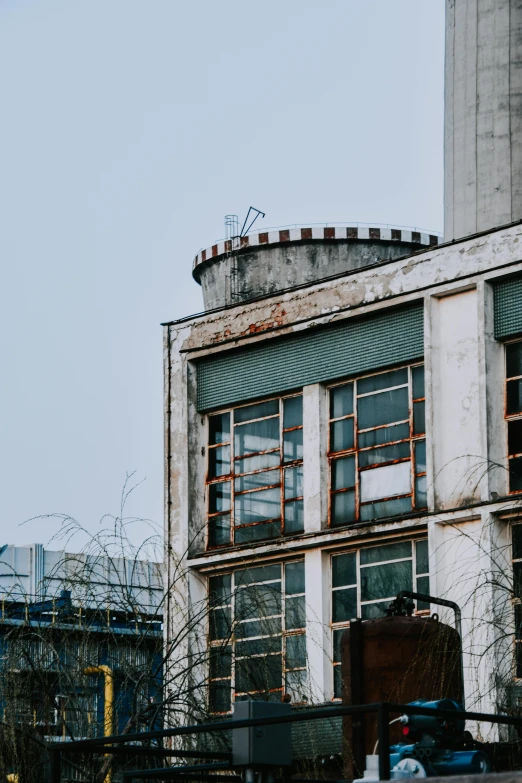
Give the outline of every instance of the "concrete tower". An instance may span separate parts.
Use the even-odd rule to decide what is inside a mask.
[[[445,171],[445,240],[459,238],[522,219],[522,0],[446,0]]]

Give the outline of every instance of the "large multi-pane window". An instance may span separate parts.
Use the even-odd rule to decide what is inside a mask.
[[[508,432],[509,487],[510,492],[522,492],[522,341],[506,344],[506,385],[505,404]]]
[[[330,462],[330,526],[338,526],[408,513],[426,508],[426,461],[424,365],[416,365],[364,377],[330,388],[329,458]]]
[[[302,394],[239,407],[208,416],[208,462],[207,483],[208,547],[252,542],[303,531],[303,427]]]
[[[305,582],[304,559],[283,564],[273,564],[248,568],[209,578],[210,621],[209,626],[210,650],[210,710],[217,713],[230,711],[232,700],[257,699],[280,701],[284,693],[288,693],[293,702],[304,702],[307,697],[307,680],[305,618]]]
[[[331,618],[333,638],[334,694],[336,698],[341,697],[341,636],[352,619],[359,618],[366,620],[384,616],[386,609],[400,590],[410,590],[429,595],[429,583],[428,540],[424,539],[416,541],[403,541],[375,546],[332,556],[331,563],[332,596],[331,605]],[[427,610],[430,606],[417,602],[417,611]]]

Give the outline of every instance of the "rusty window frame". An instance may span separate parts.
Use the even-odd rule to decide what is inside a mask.
[[[285,535],[285,526],[288,526],[288,516],[290,504],[303,503],[303,494],[292,497],[285,497],[285,482],[286,472],[303,466],[303,458],[285,461],[284,454],[285,434],[304,429],[303,423],[292,427],[284,427],[284,411],[285,401],[300,398],[302,403],[303,396],[300,392],[246,403],[213,412],[206,417],[206,468],[205,487],[206,529],[206,549],[213,549],[236,544],[236,530],[246,529],[262,525],[279,524],[279,535]],[[250,423],[279,418],[279,446],[243,455],[235,455],[235,428]],[[279,489],[279,516],[257,522],[249,522],[238,525],[234,524],[236,497],[252,494],[272,489]],[[239,460],[279,453],[279,461],[277,465],[235,474],[235,465]],[[212,451],[222,447],[229,447],[230,473],[210,478],[210,459]],[[229,415],[230,439],[217,444],[210,444],[210,421],[213,416]],[[228,484],[230,491],[230,505],[229,510],[210,512],[210,494],[212,485]],[[267,403],[278,401],[278,412],[238,422],[234,420],[237,411],[254,405]],[[230,533],[229,540],[223,543],[215,544],[210,542],[210,525],[212,520],[228,516]],[[265,473],[274,473],[274,481],[266,485],[244,490],[235,490],[236,479],[246,476],[252,476]],[[271,540],[273,536],[258,540]],[[244,541],[239,543],[252,543]]]
[[[522,522],[511,524],[511,538],[510,542],[511,550],[512,576],[513,581],[512,600],[513,644],[513,654],[512,667],[513,679],[517,681],[522,681],[522,571],[522,551],[519,558],[515,556],[515,529],[518,528],[522,531]],[[517,573],[519,564],[521,573]]]
[[[426,493],[426,470],[417,471],[416,444],[426,442],[426,425],[423,432],[414,432],[414,412],[418,404],[425,404],[425,390],[423,396],[413,396],[413,373],[416,368],[424,367],[424,362],[417,362],[357,376],[328,386],[328,445],[327,449],[328,467],[328,516],[329,526],[336,528],[344,525],[333,524],[333,496],[354,491],[354,519],[345,524],[351,525],[364,521],[370,522],[383,516],[361,520],[361,508],[379,503],[411,497],[411,508],[403,514],[427,510]],[[362,429],[358,429],[358,400],[385,392],[393,391],[402,388],[408,388],[408,417],[384,424]],[[369,501],[361,501],[361,474],[369,470],[407,462],[411,463],[411,491]],[[360,454],[400,443],[409,443],[409,456],[394,459],[374,465],[360,466]],[[353,456],[355,465],[355,486],[341,489],[333,489],[333,468],[335,460]],[[409,435],[376,445],[359,447],[360,435],[402,425],[409,424]],[[332,391],[343,386],[353,385],[353,412],[337,418],[331,415]],[[400,370],[407,370],[407,380],[402,383],[393,384],[374,391],[358,393],[358,384],[364,380],[388,374]],[[353,447],[332,451],[332,424],[347,419],[353,419]]]
[[[306,627],[286,629],[286,611],[288,598],[305,600],[305,591],[287,595],[286,578],[286,567],[296,563],[304,563],[303,557],[287,561],[275,563],[271,562],[265,565],[277,565],[281,568],[279,577],[253,583],[257,586],[280,584],[281,612],[276,614],[253,616],[239,620],[235,620],[236,598],[240,590],[251,588],[251,583],[235,584],[235,575],[245,569],[238,569],[220,573],[216,576],[225,577],[230,576],[231,588],[228,598],[228,602],[209,607],[209,615],[207,631],[208,646],[210,650],[230,649],[231,670],[229,676],[212,677],[209,671],[209,708],[212,714],[229,714],[236,699],[257,694],[266,693],[266,691],[248,692],[236,691],[236,661],[247,659],[281,655],[282,671],[282,683],[280,688],[270,689],[269,694],[278,694],[282,697],[286,690],[287,675],[303,671],[307,680],[308,676],[307,665],[288,667],[286,659],[287,639],[291,637],[306,637]],[[281,619],[281,631],[277,633],[237,638],[236,627],[247,622],[253,622],[257,620],[280,619]],[[248,655],[236,655],[236,642],[246,640],[253,641],[273,638],[281,638],[280,652],[254,653]],[[211,639],[210,626],[212,613],[222,608],[230,608],[231,632],[225,639]],[[213,684],[227,684],[230,689],[230,709],[225,711],[212,710],[210,691]],[[207,594],[210,594],[210,579],[215,575],[209,575],[207,582]],[[254,564],[254,569],[263,564]]]
[[[335,592],[348,589],[356,589],[356,596],[357,618],[362,616],[363,607],[391,602],[396,596],[363,601],[361,597],[361,571],[365,569],[376,568],[386,565],[402,562],[411,562],[412,584],[418,592],[429,593],[429,586],[430,572],[417,573],[417,545],[428,541],[427,536],[408,539],[392,540],[376,542],[370,546],[339,550],[332,553],[330,559],[330,578],[329,582],[330,596],[330,625],[332,652],[332,686],[333,700],[340,700],[340,696],[336,696],[336,682],[340,677],[341,662],[340,658],[336,660],[336,633],[340,633],[350,627],[350,620],[334,622],[333,617],[333,596]],[[388,545],[395,543],[411,543],[410,556],[376,562],[369,564],[361,564],[361,552],[374,548]],[[355,557],[355,564],[356,582],[335,587],[333,585],[333,561],[335,557],[353,553]],[[429,614],[429,607],[424,607],[414,612],[418,615]]]
[[[522,349],[522,340],[518,339],[504,342],[504,374],[505,378],[504,389],[504,414],[506,422],[507,457],[508,461],[508,494],[518,495],[522,493],[522,489],[511,489],[511,464],[512,460],[518,459],[522,458],[522,451],[510,451],[509,438],[510,425],[518,421],[522,421],[522,411],[513,413],[508,413],[508,383],[517,380],[522,380],[522,375],[508,376],[507,361],[508,346],[519,344]]]

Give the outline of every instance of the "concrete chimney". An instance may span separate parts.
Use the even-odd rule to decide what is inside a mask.
[[[445,241],[458,238],[522,219],[522,0],[446,0],[445,127]]]

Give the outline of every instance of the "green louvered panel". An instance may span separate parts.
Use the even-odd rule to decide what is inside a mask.
[[[494,317],[495,339],[501,339],[517,334],[522,333],[522,278],[502,281],[494,285]]]
[[[417,305],[408,309],[392,310],[387,313],[330,327],[300,332],[289,337],[270,339],[261,344],[203,359],[198,362],[198,410],[202,411],[272,394],[276,394],[310,384],[329,381],[337,378],[423,357],[423,306]]]

